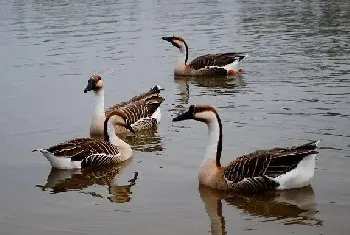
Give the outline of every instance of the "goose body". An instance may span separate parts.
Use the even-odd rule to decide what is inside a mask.
[[[93,75],[88,81],[88,86],[84,89],[84,93],[90,91],[94,91],[95,95],[95,109],[90,128],[90,137],[103,137],[104,134],[103,125],[105,117],[116,110],[122,111],[127,118],[134,131],[156,127],[161,118],[160,105],[164,100],[160,95],[161,87],[157,85],[148,91],[136,96],[125,102],[113,106],[104,111],[104,91],[102,78],[98,75]],[[118,134],[130,131],[122,126],[116,126],[114,131]]]
[[[33,150],[33,152],[38,151],[42,153],[47,159],[53,168],[64,169],[76,169],[86,167],[99,167],[118,163],[129,159],[132,155],[132,150],[129,144],[126,143],[117,137],[114,130],[115,126],[123,126],[133,131],[131,127],[127,122],[125,115],[119,111],[113,111],[106,119],[104,123],[105,127],[104,140],[100,140],[91,138],[78,138],[60,143],[46,149],[39,149]]]
[[[178,48],[180,52],[180,56],[178,60],[175,65],[174,71],[174,75],[179,76],[233,76],[242,73],[243,69],[239,69],[239,65],[242,60],[248,56],[242,53],[236,53],[232,52],[228,53],[206,54],[207,55],[200,56],[195,59],[188,64],[187,65],[188,57],[188,48],[187,44],[183,38],[174,36],[172,37],[162,37],[163,40],[170,42],[174,46]]]
[[[307,186],[314,175],[315,161],[315,157],[317,153],[316,149],[319,141],[315,141],[295,147],[280,148],[276,148],[265,150],[259,150],[239,157],[227,166],[223,167],[220,162],[222,147],[222,126],[220,117],[213,107],[206,105],[191,105],[189,110],[173,119],[173,121],[180,121],[188,119],[192,119],[206,123],[209,131],[209,142],[205,156],[200,166],[199,179],[200,184],[223,190],[238,192],[258,192],[268,190],[280,190]]]

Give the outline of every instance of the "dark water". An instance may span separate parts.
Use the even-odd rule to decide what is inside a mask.
[[[1,82],[0,149],[0,234],[227,234],[349,234],[350,190],[350,50],[350,4],[349,0],[329,1],[160,1],[66,1],[15,0],[1,2],[0,19]],[[312,187],[296,190],[265,194],[252,197],[223,195],[207,188],[198,188],[197,173],[207,140],[205,126],[196,122],[171,123],[172,116],[192,104],[207,103],[217,107],[223,121],[224,131],[223,163],[227,163],[237,156],[257,149],[298,144],[308,140],[321,138],[321,147]],[[30,153],[33,148],[47,147],[57,142],[75,137],[87,136],[94,102],[92,95],[83,94],[83,90],[90,75],[98,73],[104,78],[106,87],[106,107],[127,99],[158,84],[165,88],[162,122],[157,132],[128,137],[135,150],[133,159],[117,168],[100,171],[51,171],[48,163],[41,155]],[[251,55],[242,65],[248,73],[236,79],[186,79],[173,77],[172,68],[177,51],[160,38],[173,35],[183,36],[190,46],[190,60],[207,52],[245,51]]]

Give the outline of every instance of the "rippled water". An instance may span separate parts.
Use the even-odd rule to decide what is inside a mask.
[[[350,230],[349,220],[350,202],[350,91],[349,33],[350,23],[350,2],[346,0],[332,1],[225,1],[67,1],[14,0],[1,2],[0,17],[0,67],[2,71],[0,133],[0,222],[1,234],[244,234],[348,234]],[[306,140],[321,139],[321,147],[312,187],[296,190],[265,194],[252,197],[225,195],[209,188],[198,187],[197,174],[207,139],[205,126],[197,122],[171,123],[172,116],[193,104],[208,103],[217,107],[223,121],[224,133],[223,163],[227,163],[241,154],[258,149],[299,144]],[[116,168],[99,171],[51,171],[48,163],[41,155],[30,153],[33,148],[47,147],[57,142],[75,137],[87,136],[94,103],[92,95],[82,94],[90,74],[99,73],[105,80],[106,106],[125,100],[158,84],[165,88],[162,121],[157,132],[125,137],[135,148],[134,159]],[[160,38],[173,35],[184,36],[190,47],[190,59],[206,53],[233,51],[243,51],[251,54],[243,64],[246,74],[235,79],[217,78],[173,78],[172,67],[178,51]]]

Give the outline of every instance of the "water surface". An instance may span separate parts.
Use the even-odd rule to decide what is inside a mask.
[[[242,234],[349,234],[350,160],[350,73],[349,52],[350,4],[348,0],[330,1],[225,1],[67,1],[14,0],[1,2],[0,19],[0,64],[2,73],[0,131],[0,222],[1,234]],[[311,186],[303,189],[252,196],[224,195],[217,191],[198,186],[197,174],[207,139],[205,125],[195,122],[171,123],[173,116],[196,103],[207,103],[217,107],[223,121],[224,133],[223,163],[227,163],[237,156],[257,149],[293,145],[321,138],[321,148],[316,163],[317,168]],[[106,107],[125,100],[158,84],[165,88],[162,121],[157,131],[125,137],[134,147],[134,159],[117,168],[101,171],[51,171],[49,164],[42,156],[30,152],[35,148],[48,146],[75,137],[87,136],[94,103],[92,94],[82,94],[88,79],[94,73],[100,74],[105,80]],[[244,51],[251,55],[241,64],[247,72],[243,76],[227,79],[174,78],[171,70],[178,51],[160,37],[173,35],[183,36],[190,46],[190,60],[202,54],[232,51]]]

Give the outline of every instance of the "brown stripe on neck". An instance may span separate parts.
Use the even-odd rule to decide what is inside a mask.
[[[184,41],[183,41],[186,49],[186,53],[185,64],[185,66],[188,60],[188,46],[186,42]]]
[[[216,157],[216,165],[217,167],[221,167],[220,158],[221,160],[222,146],[222,125],[221,120],[217,112],[215,112],[216,116],[219,126],[219,138],[217,146]]]
[[[109,142],[109,138],[108,131],[107,127],[109,119],[110,119],[111,115],[109,116],[107,116],[104,122],[104,140],[108,142]]]

